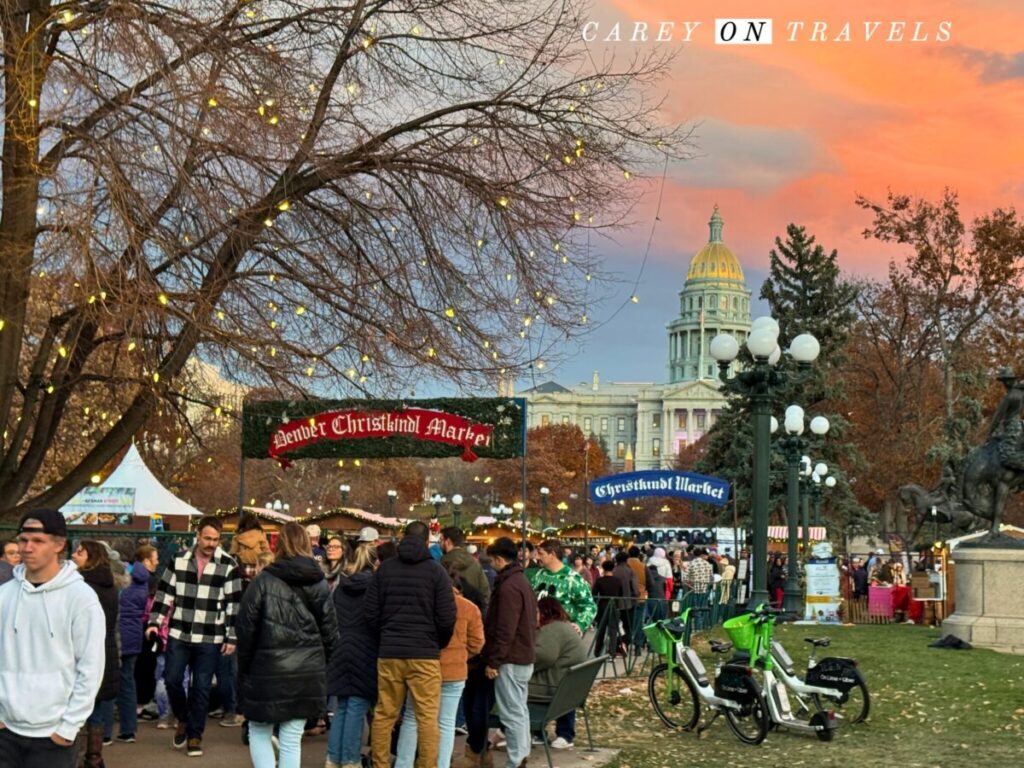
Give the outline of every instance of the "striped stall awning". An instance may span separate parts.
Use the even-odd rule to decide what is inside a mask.
[[[776,526],[768,526],[768,538],[776,540],[788,540],[788,526]],[[827,539],[825,526],[810,526],[809,531],[811,541],[822,541]],[[803,541],[803,530],[801,526],[797,526],[797,537],[798,541]]]

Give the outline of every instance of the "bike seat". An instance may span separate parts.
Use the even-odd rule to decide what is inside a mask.
[[[714,640],[710,640],[710,647],[713,653],[725,653],[733,648],[733,643],[729,642],[722,642]]]
[[[815,647],[828,647],[830,644],[830,638],[827,637],[823,638],[804,638],[805,642],[811,643]]]
[[[676,618],[663,622],[662,626],[677,638],[684,637],[686,632],[686,622],[678,618]]]

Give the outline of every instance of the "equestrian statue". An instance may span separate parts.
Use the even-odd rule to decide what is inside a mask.
[[[985,442],[969,451],[957,472],[948,464],[944,466],[942,479],[936,488],[929,491],[916,484],[903,485],[898,491],[900,500],[914,510],[917,520],[916,536],[925,521],[934,517],[937,521],[948,523],[965,534],[979,522],[989,526],[989,534],[979,544],[1024,546],[1024,541],[1000,534],[1000,526],[1006,502],[1010,494],[1024,490],[1024,379],[1018,378],[1011,370],[1003,368],[998,377],[1007,391],[994,414]]]

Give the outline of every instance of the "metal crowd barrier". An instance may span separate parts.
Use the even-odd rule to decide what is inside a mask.
[[[707,592],[699,593],[685,589],[672,599],[658,599],[650,598],[624,610],[620,608],[622,598],[597,597],[598,610],[595,622],[588,632],[590,656],[608,654],[609,658],[598,678],[605,679],[642,675],[650,664],[657,663],[657,655],[649,652],[643,626],[659,619],[670,618],[690,609],[691,613],[690,631],[704,631],[719,626],[738,612],[746,611],[745,606],[736,607],[738,580],[713,584]]]

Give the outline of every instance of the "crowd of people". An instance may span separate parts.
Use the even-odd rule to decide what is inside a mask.
[[[520,768],[542,733],[531,733],[527,697],[552,693],[569,668],[589,658],[588,628],[596,627],[595,654],[623,652],[639,603],[650,605],[643,618],[656,617],[666,601],[686,590],[707,594],[714,583],[733,579],[736,565],[712,552],[610,547],[575,550],[552,538],[523,549],[511,538],[498,538],[479,551],[456,526],[443,529],[434,543],[424,522],[410,522],[399,541],[384,541],[369,527],[352,539],[287,522],[271,541],[256,517],[244,516],[225,549],[219,518],[205,516],[197,523],[195,544],[160,564],[157,550],[145,543],[123,562],[119,553],[100,541],[80,540],[66,562],[67,526],[59,511],[39,510],[23,516],[16,540],[5,545],[0,590],[0,766],[103,766],[103,747],[112,743],[116,708],[117,742],[134,743],[141,716],[173,731],[170,745],[198,758],[211,709],[217,708],[222,725],[242,725],[254,767],[298,768],[303,736],[328,731],[325,768],[361,766],[411,768],[493,768],[495,749],[504,749],[505,768]],[[572,749],[576,735],[574,711],[554,722],[553,749]],[[145,656],[154,656],[147,685],[137,685]],[[463,753],[455,755],[455,734],[467,736]],[[42,691],[40,696],[11,695],[17,690]],[[491,729],[491,712],[496,712],[502,728]]]

